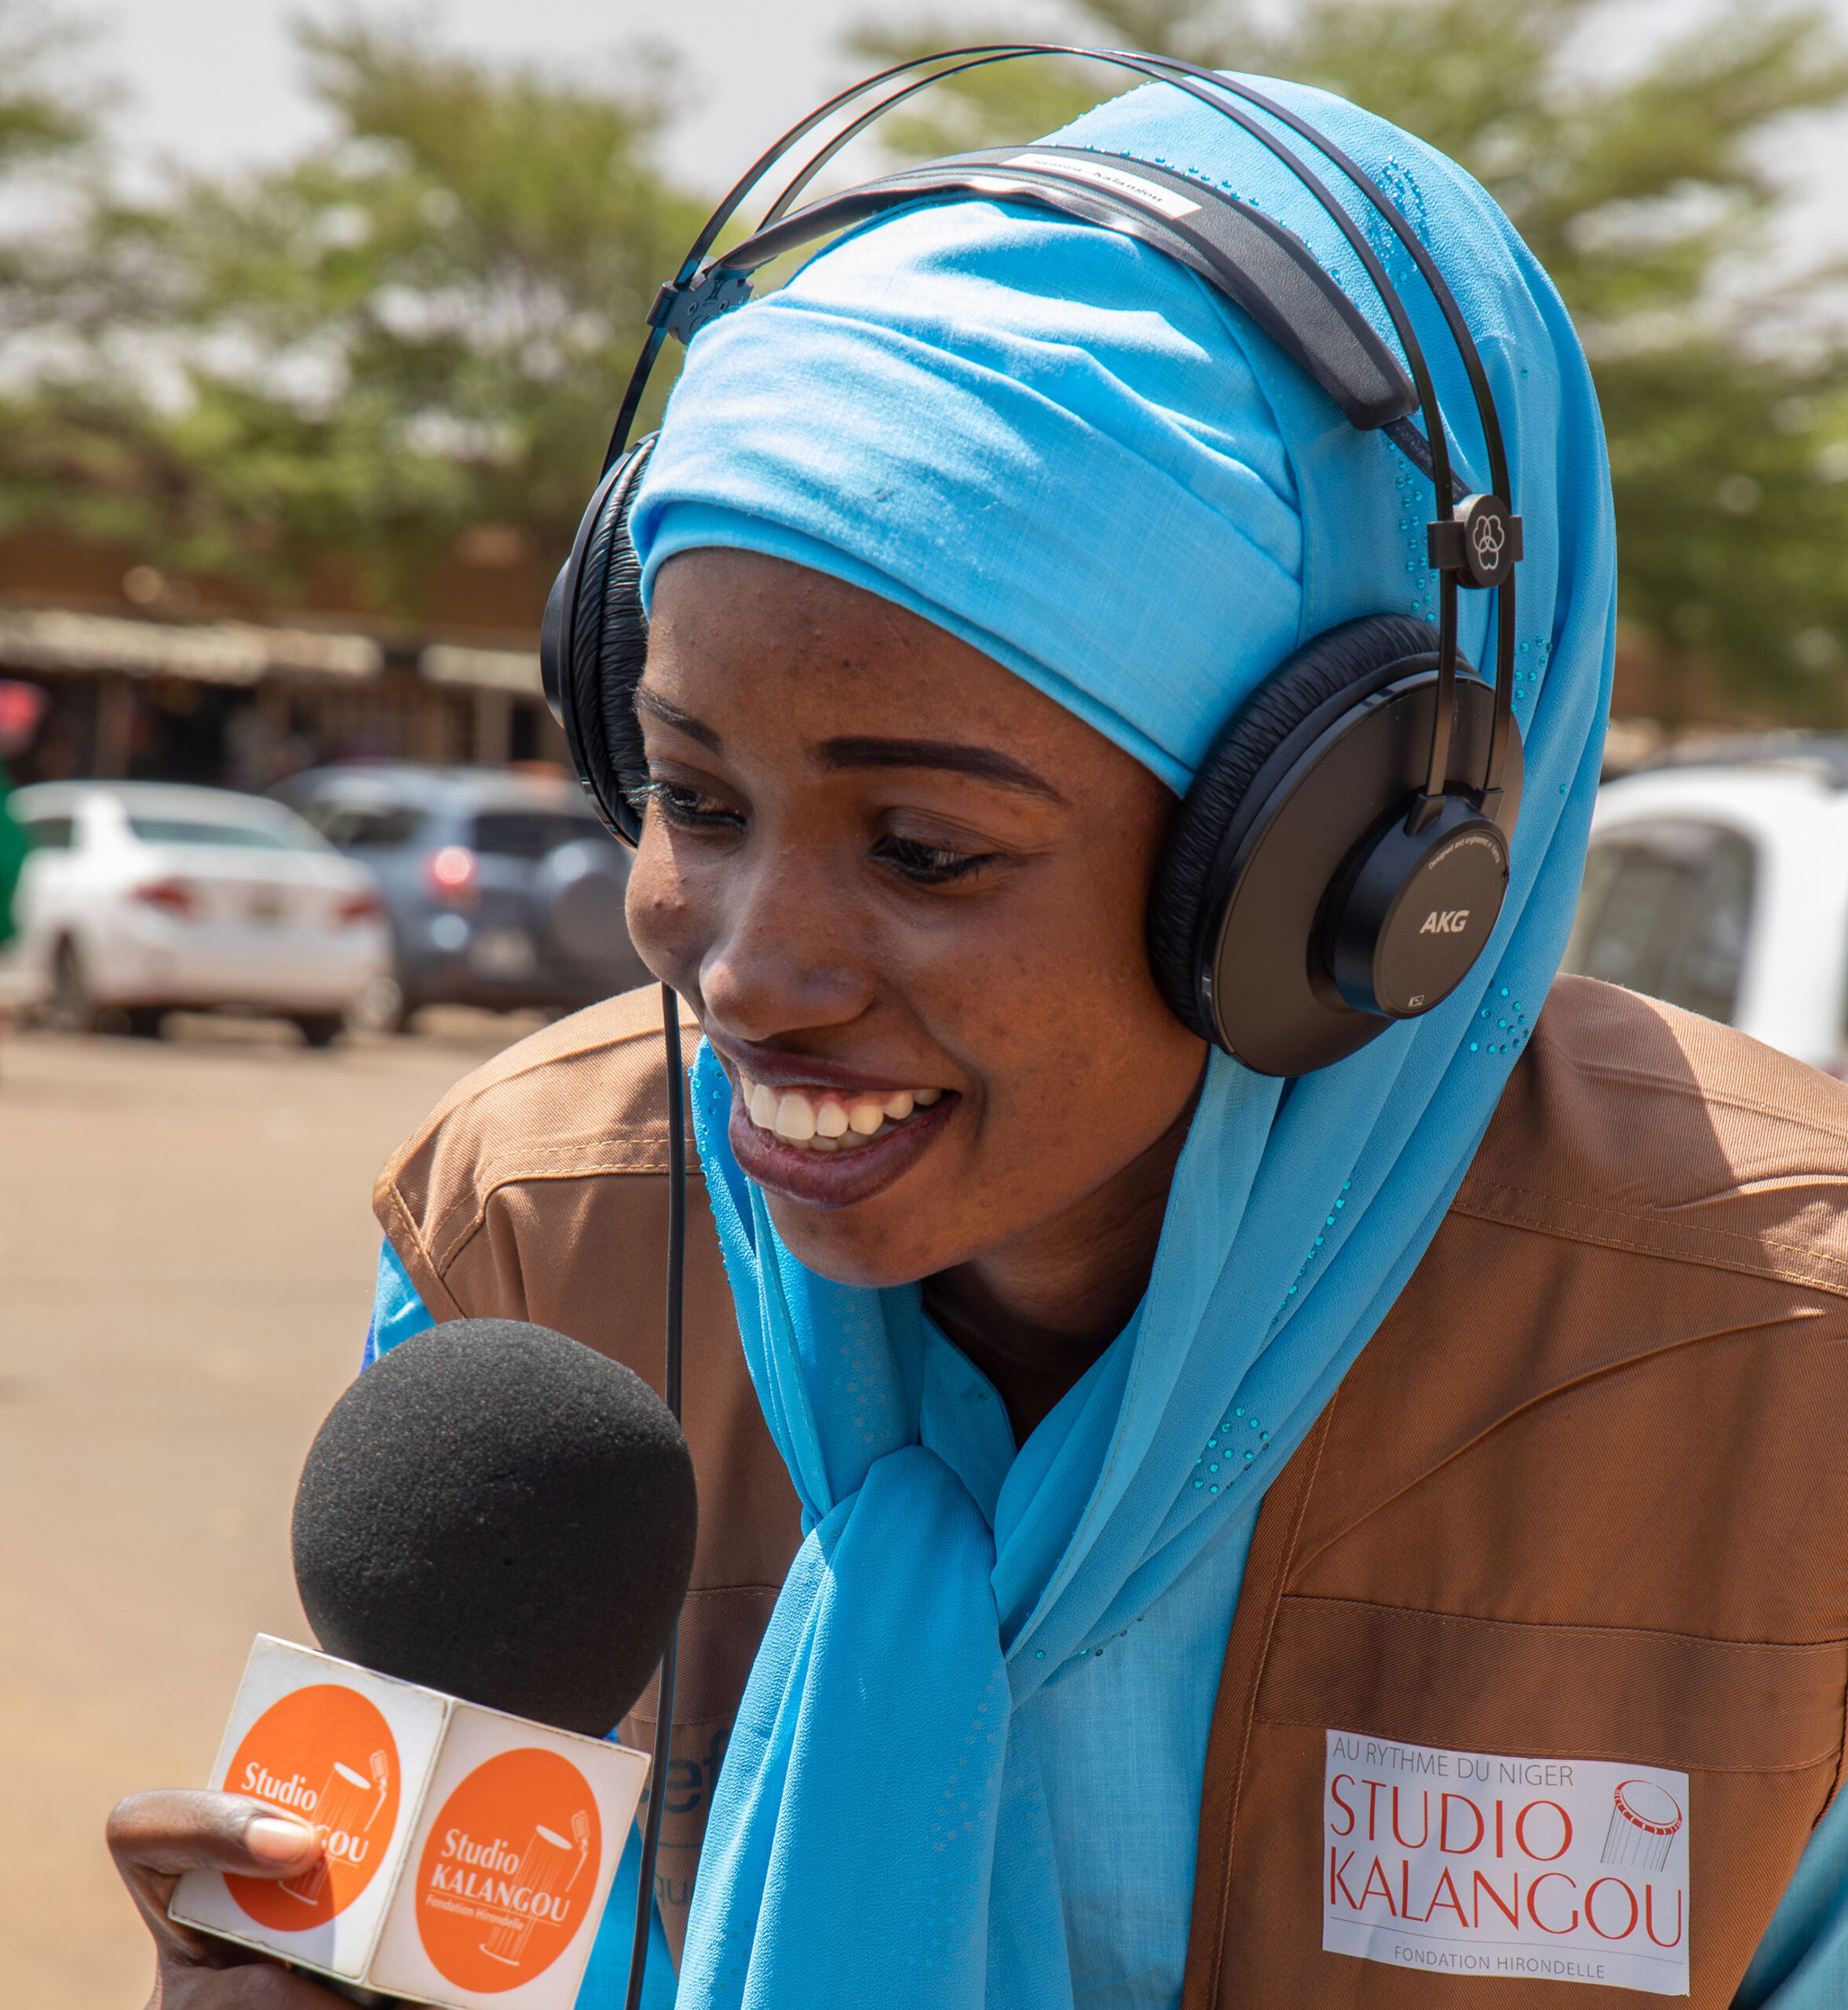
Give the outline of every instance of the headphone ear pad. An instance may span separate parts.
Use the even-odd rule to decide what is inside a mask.
[[[1259,772],[1291,735],[1323,706],[1391,663],[1435,652],[1439,638],[1430,624],[1408,616],[1377,615],[1357,618],[1309,640],[1252,693],[1203,760],[1178,810],[1152,890],[1146,932],[1151,967],[1167,1002],[1182,1021],[1205,1040],[1217,1039],[1200,1002],[1200,964],[1213,917],[1208,912],[1225,842]]]
[[[624,804],[636,817],[638,838],[641,813],[634,808],[647,783],[648,769],[643,738],[634,708],[634,693],[645,668],[650,630],[641,592],[641,565],[629,529],[631,509],[654,446],[655,435],[641,443],[633,475],[612,495],[615,513],[609,565],[603,597],[603,619],[597,692],[608,756],[622,788]]]
[[[629,531],[629,514],[655,443],[652,435],[634,447],[617,470],[583,553],[570,640],[568,732],[586,786],[612,830],[631,845],[638,841],[642,819],[634,798],[646,780],[646,766],[633,696],[645,666],[648,630],[641,592],[641,565]]]

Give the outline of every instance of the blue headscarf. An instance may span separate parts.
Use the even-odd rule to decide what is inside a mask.
[[[1582,863],[1612,660],[1614,548],[1602,436],[1582,351],[1551,286],[1485,192],[1444,157],[1382,121],[1317,91],[1267,84],[1373,174],[1430,249],[1476,335],[1499,405],[1525,534],[1514,700],[1527,772],[1506,907],[1477,968],[1443,1007],[1286,1091],[1216,1052],[1174,1182],[1149,1288],[1130,1326],[1021,1449],[988,1518],[956,1473],[919,1442],[926,1337],[917,1287],[875,1292],[835,1285],[795,1262],[727,1148],[728,1085],[708,1050],[694,1070],[694,1119],[752,1375],[809,1527],[755,1665],[707,1831],[681,1978],[683,2003],[779,2010],[887,2001],[936,2010],[1070,2010],[1060,1885],[1025,1705],[1052,1674],[1145,1613],[1210,1544],[1241,1529],[1418,1263],[1474,1153],[1564,949]],[[1224,719],[1298,642],[1358,613],[1434,611],[1423,543],[1430,488],[1380,434],[1360,435],[1270,342],[1191,273],[1132,240],[1023,207],[973,201],[906,211],[833,246],[782,291],[696,338],[633,516],[646,583],[675,551],[718,545],[789,558],[879,593],[973,642],[1183,789]],[[1390,327],[1349,247],[1299,183],[1232,123],[1169,86],[1151,86],[1090,113],[1058,138],[1164,164],[1231,190],[1295,229],[1383,334]],[[1403,247],[1320,161],[1401,290],[1433,368],[1460,463],[1484,486],[1484,448],[1461,366]],[[1465,596],[1463,646],[1488,668],[1490,597]]]

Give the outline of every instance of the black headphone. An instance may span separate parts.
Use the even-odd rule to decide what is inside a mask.
[[[1260,1073],[1294,1076],[1333,1063],[1449,996],[1477,960],[1503,906],[1521,783],[1521,740],[1513,718],[1515,567],[1522,551],[1499,417],[1479,353],[1451,292],[1414,230],[1359,165],[1284,106],[1234,79],[1165,57],[1031,44],[959,49],[893,67],[838,95],[776,142],[725,198],[656,301],[599,482],[547,606],[542,645],[546,692],[593,805],[619,838],[637,842],[647,768],[632,698],[645,665],[648,630],[627,517],[654,440],[626,444],[645,386],[667,335],[681,339],[749,299],[752,275],[776,257],[900,206],[973,197],[1030,203],[1140,239],[1193,269],[1255,322],[1364,430],[1382,429],[1434,487],[1427,557],[1441,576],[1438,625],[1389,613],[1363,616],[1312,639],[1265,679],[1226,724],[1187,791],[1156,875],[1147,921],[1149,959],[1164,996],[1183,1022]],[[967,154],[906,170],[795,210],[794,199],[830,158],[882,113],[944,75],[1039,53],[1102,60],[1180,88],[1237,123],[1293,172],[1344,234],[1387,310],[1405,357],[1404,367],[1298,237],[1251,206],[1190,177],[1128,156],[1052,145]],[[1404,244],[1443,314],[1469,376],[1486,445],[1491,492],[1464,495],[1452,477],[1442,412],[1408,313],[1365,235],[1316,174],[1253,111],[1307,141],[1347,177]],[[911,80],[860,113],[805,163],[744,243],[703,265],[720,230],[761,178],[831,114],[883,82]],[[1456,595],[1460,587],[1497,590],[1497,667],[1492,689],[1458,653]]]

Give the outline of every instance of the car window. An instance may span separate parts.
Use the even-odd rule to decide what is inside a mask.
[[[422,812],[409,806],[394,804],[364,805],[322,799],[298,805],[298,813],[334,846],[342,850],[360,848],[392,849],[413,842],[424,821]]]
[[[287,828],[193,819],[158,817],[131,815],[128,820],[131,833],[142,842],[155,845],[227,846],[276,851],[300,851],[311,848],[303,839]]]
[[[567,813],[539,811],[496,811],[478,814],[473,820],[470,847],[480,853],[537,861],[561,844],[587,842],[614,842],[590,818]]]
[[[1691,819],[1621,828],[1593,842],[1565,969],[1612,982],[1727,1024],[1733,1022],[1750,927],[1756,861],[1750,842],[1734,831]]]
[[[24,820],[23,826],[33,847],[38,850],[71,849],[74,843],[75,819],[68,816]]]

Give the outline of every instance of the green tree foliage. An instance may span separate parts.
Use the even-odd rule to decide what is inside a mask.
[[[91,299],[93,262],[86,223],[106,95],[83,79],[78,64],[85,38],[79,31],[33,0],[0,0],[0,334],[7,342],[0,374],[0,529],[66,513],[75,495],[50,479],[52,470],[68,462],[71,444],[35,379],[73,361]]]
[[[1781,122],[1848,99],[1848,62],[1820,13],[1744,0],[1718,0],[1635,72],[1613,75],[1583,61],[1583,36],[1623,10],[1618,0],[1298,0],[1281,27],[1265,27],[1236,0],[1072,0],[1078,40],[1296,78],[1334,90],[1419,133],[1470,168],[1497,197],[1555,280],[1591,353],[1610,440],[1620,528],[1623,615],[1657,658],[1656,708],[1672,719],[1689,707],[1695,680],[1722,684],[1735,709],[1837,724],[1848,714],[1837,665],[1848,614],[1848,348],[1818,310],[1833,271],[1767,286],[1762,251],[1787,192],[1770,166]],[[888,131],[895,148],[918,155],[1029,137],[1123,86],[1097,65],[1003,65],[948,82]],[[854,38],[858,53],[882,60],[1007,35],[928,21],[866,28]]]
[[[23,0],[9,0],[0,9],[0,173],[68,154],[88,143],[93,136],[96,107],[93,99],[75,86],[62,72],[77,38],[71,30],[48,19]]]
[[[667,185],[652,163],[652,146],[669,107],[663,66],[643,54],[608,83],[459,56],[405,26],[302,29],[314,93],[335,118],[337,137],[274,172],[181,181],[163,202],[100,213],[93,252],[100,295],[89,364],[50,390],[11,452],[13,499],[60,497],[88,529],[130,537],[168,565],[254,577],[284,593],[301,589],[316,561],[343,554],[381,610],[426,613],[432,565],[469,526],[545,554],[568,544],[656,287],[683,251],[704,213]]]
[[[49,170],[71,170],[86,160],[95,143],[101,97],[74,76],[72,60],[82,42],[79,33],[29,0],[0,0],[0,185],[12,196],[21,181]],[[20,212],[0,235],[0,324],[12,328],[40,318],[60,269],[55,247],[31,206],[9,204]]]

